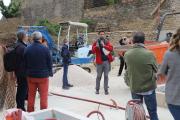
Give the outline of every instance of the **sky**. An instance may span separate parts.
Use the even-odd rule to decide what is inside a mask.
[[[8,6],[11,0],[3,0],[5,5]],[[0,20],[2,18],[2,14],[0,12]],[[0,0],[0,1],[1,1],[2,0]]]

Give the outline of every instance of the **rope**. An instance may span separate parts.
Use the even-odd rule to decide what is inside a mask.
[[[100,105],[102,104],[99,104],[98,107],[98,109],[89,113],[87,116],[88,118],[93,114],[97,113],[97,116],[98,120],[100,120],[100,117],[104,120],[105,120],[105,119],[104,115],[100,112]],[[99,116],[99,115],[100,115],[101,116]]]
[[[146,116],[145,111],[143,107],[142,103],[139,102],[141,101],[133,100],[131,101],[129,101],[126,107],[126,120],[146,120]]]
[[[102,120],[105,120],[105,118],[103,114],[99,111],[94,111],[90,112],[87,116],[88,118],[92,115],[97,113],[97,114],[101,116]],[[99,117],[98,119],[100,120]]]

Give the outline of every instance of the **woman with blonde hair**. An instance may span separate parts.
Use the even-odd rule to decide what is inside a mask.
[[[180,118],[180,83],[180,73],[179,75],[180,69],[180,27],[175,34],[173,36],[170,42],[170,46],[169,50],[165,53],[164,59],[158,74],[158,77],[162,77],[166,76],[167,80],[166,81],[165,91],[166,97],[166,101],[168,105],[168,107],[171,113],[175,120],[179,120]]]

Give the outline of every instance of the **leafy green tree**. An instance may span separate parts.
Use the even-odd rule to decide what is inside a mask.
[[[41,19],[34,25],[39,26],[46,26],[49,32],[53,35],[57,35],[59,31],[60,25],[49,22],[47,19]]]
[[[0,10],[2,14],[5,18],[11,18],[20,16],[20,12],[21,4],[19,0],[15,0],[17,1],[10,1],[12,2],[8,5],[10,6],[6,6],[3,1],[0,1]]]

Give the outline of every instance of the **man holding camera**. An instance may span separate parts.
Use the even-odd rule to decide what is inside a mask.
[[[113,47],[110,42],[110,41],[105,38],[105,32],[103,31],[101,31],[98,33],[99,37],[93,44],[92,49],[92,53],[95,54],[96,58],[97,77],[96,80],[96,94],[99,94],[100,84],[101,79],[102,75],[103,72],[104,74],[104,85],[105,95],[108,95],[109,94],[108,89],[108,76],[110,67],[110,63],[113,61],[113,57],[111,53],[113,51]]]

